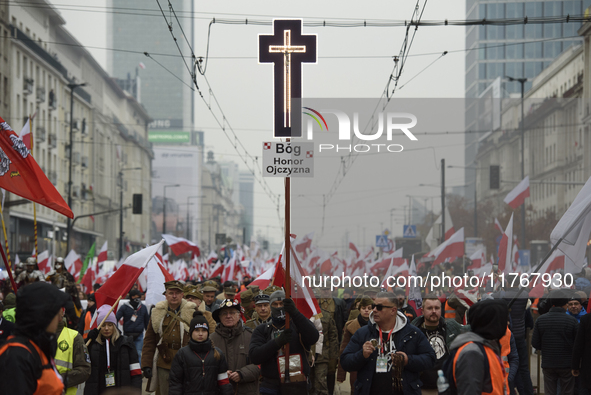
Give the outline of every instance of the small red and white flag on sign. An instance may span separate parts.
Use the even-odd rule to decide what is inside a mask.
[[[504,202],[514,209],[516,209],[520,206],[525,202],[525,198],[530,196],[529,181],[529,176],[527,176],[505,197]]]

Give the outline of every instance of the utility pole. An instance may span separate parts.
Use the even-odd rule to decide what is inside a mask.
[[[122,259],[123,255],[124,232],[123,231],[123,191],[124,187],[123,180],[123,172],[133,170],[141,170],[141,167],[136,167],[134,168],[128,168],[120,169],[119,173],[120,193],[120,213],[119,234],[120,238],[119,249],[119,259]]]
[[[72,187],[73,147],[73,120],[74,90],[78,87],[86,86],[86,83],[81,83],[79,84],[73,83],[67,85],[70,90],[70,120],[69,143],[69,158],[68,193],[68,205],[71,209],[72,205]],[[66,254],[68,254],[70,250],[70,238],[72,231],[71,224],[71,220],[69,217],[67,220],[67,239]]]
[[[442,210],[441,219],[442,217],[441,226],[441,242],[442,244],[445,240],[445,186],[445,159],[441,159],[441,202]]]

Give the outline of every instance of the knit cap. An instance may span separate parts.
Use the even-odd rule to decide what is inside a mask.
[[[117,326],[117,321],[114,313],[112,312],[108,315],[108,317],[107,314],[111,308],[111,306],[107,305],[102,305],[98,310],[97,323],[100,324],[106,316],[107,316],[105,323],[109,322]]]
[[[206,318],[201,311],[197,311],[193,314],[193,318],[190,323],[190,335],[192,335],[193,331],[197,329],[198,328],[202,328],[206,330],[209,337],[209,324]]]

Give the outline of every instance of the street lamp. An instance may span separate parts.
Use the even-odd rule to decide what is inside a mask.
[[[164,188],[164,194],[163,217],[163,228],[162,234],[165,234],[166,232],[166,188],[171,187],[180,187],[180,184],[173,184],[171,185],[165,185]]]
[[[524,156],[524,128],[525,124],[524,113],[524,84],[529,80],[526,78],[514,78],[506,75],[508,81],[520,83],[521,87],[521,177],[522,181],[525,177],[524,164],[525,159]],[[521,233],[522,241],[524,248],[526,244],[525,235],[525,202],[522,206],[521,214]]]
[[[74,83],[71,83],[67,85],[70,90],[70,122],[69,145],[69,165],[68,188],[68,206],[72,209],[72,176],[73,142],[73,98],[74,90],[78,87],[86,86],[86,83],[82,83],[78,84]],[[71,220],[69,217],[67,220],[67,231],[68,229],[67,240],[66,253],[69,253],[70,247],[70,235],[72,231],[71,226]]]
[[[187,199],[187,232],[186,237],[189,241],[190,240],[189,229],[189,211],[190,213],[189,204],[189,200],[192,198],[203,198],[206,196],[204,195],[200,195],[196,196],[188,196]]]
[[[120,169],[119,173],[120,191],[120,228],[120,232],[119,255],[119,259],[122,259],[123,255],[123,234],[124,236],[123,227],[123,171],[139,170],[143,169],[140,167],[133,168],[128,168]]]

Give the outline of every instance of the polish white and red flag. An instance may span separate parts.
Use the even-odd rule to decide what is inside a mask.
[[[580,270],[583,266],[585,262],[585,254],[591,232],[591,178],[589,178],[574,200],[569,208],[562,217],[552,232],[550,238],[553,245],[560,243],[557,248],[564,253],[566,257],[565,266],[565,273],[572,273],[576,269]]]
[[[360,253],[356,246],[353,242],[349,242],[349,249],[355,253],[355,259],[359,259],[360,255]]]
[[[437,265],[445,261],[446,259],[451,260],[463,256],[464,252],[464,229],[463,227],[456,232],[448,239],[443,243],[429,253],[424,256],[431,257],[436,258],[432,264],[433,265]]]
[[[39,254],[37,258],[37,263],[40,271],[45,275],[47,275],[52,270],[51,257],[48,250],[46,250]]]
[[[512,252],[513,230],[513,213],[501,239],[498,252],[498,269],[500,272],[509,273],[512,267]]]
[[[100,265],[107,260],[108,256],[108,241],[105,241],[98,254],[97,260],[97,264],[100,268]]]
[[[516,209],[524,203],[526,198],[530,196],[529,180],[529,176],[526,176],[513,190],[509,192],[509,194],[505,197],[504,202],[514,209]]]
[[[181,237],[177,237],[169,234],[162,234],[162,236],[174,254],[174,255],[179,256],[185,253],[190,252],[198,256],[200,255],[200,250],[198,246],[192,242],[186,239]]]
[[[321,310],[317,301],[312,292],[304,282],[302,273],[303,273],[300,262],[292,246],[291,250],[290,267],[290,272],[291,298],[293,299],[297,309],[308,319],[321,313]],[[285,288],[285,254],[282,254],[283,257],[274,277],[273,284]],[[291,234],[292,242],[295,237]]]
[[[395,265],[393,266],[398,266],[402,265],[405,261],[403,257],[403,246],[397,250],[381,259],[371,266],[370,271],[373,275],[381,275],[389,270],[390,266]]]
[[[274,266],[272,266],[259,276],[252,282],[248,285],[257,285],[262,290],[267,288],[273,278],[278,265],[280,266],[282,262],[278,261],[277,262]]]
[[[74,278],[78,282],[83,264],[80,256],[72,249],[69,253],[64,260],[64,262],[66,269]]]
[[[550,275],[559,270],[565,270],[565,262],[566,258],[564,253],[557,249],[553,253],[546,261],[542,266],[538,272],[540,276],[533,276],[529,277],[530,281],[534,286],[529,293],[529,297],[538,298],[543,296],[544,292],[544,282],[548,285],[548,275],[545,280],[543,276],[547,273]]]
[[[100,289],[95,292],[95,295],[97,308],[105,304],[113,306],[119,297],[123,297],[128,294],[134,284],[149,262],[161,246],[165,240],[161,240],[160,242],[145,248],[127,257],[123,263],[105,282]]]
[[[408,277],[410,268],[408,264],[408,259],[403,259],[403,263],[399,265],[394,265],[394,258],[391,258],[391,264],[384,276],[381,286],[383,288],[393,288],[388,285],[389,281],[390,285],[395,284],[397,277]]]
[[[332,274],[333,268],[333,266],[332,261],[330,256],[324,258],[321,262],[319,272],[322,275],[328,275]]]
[[[32,149],[31,126],[31,119],[30,116],[20,132],[19,136],[27,148],[27,149],[31,150]]]
[[[209,274],[209,278],[213,278],[219,276],[221,276],[223,272],[225,267],[220,260],[218,260],[214,267],[211,269],[211,273]]]
[[[494,224],[495,224],[495,228],[502,234],[504,233],[504,231],[498,219],[498,218],[495,217]]]
[[[306,259],[308,252],[309,249],[311,249],[311,245],[313,240],[314,232],[307,233],[301,240],[297,240],[293,242],[293,247],[297,253],[301,254],[304,260],[305,259]]]
[[[428,234],[425,240],[431,249],[435,249],[435,247],[439,245],[438,241],[435,237],[435,230],[437,227],[441,228],[442,219],[441,214],[436,220],[433,225]],[[448,207],[446,205],[445,210],[445,240],[447,240],[455,233],[455,229],[453,223]]]
[[[207,258],[207,263],[209,264],[213,264],[218,258],[217,252],[216,254],[215,251],[211,250]]]
[[[485,255],[484,250],[483,248],[479,248],[471,257],[470,255],[470,260],[473,261],[471,265],[466,268],[469,270],[474,270],[480,268],[484,265],[486,264],[486,259]]]
[[[224,269],[221,277],[221,281],[222,283],[228,281],[234,281],[235,277],[236,277],[240,270],[239,265],[240,265],[238,260],[233,256],[224,267]]]

